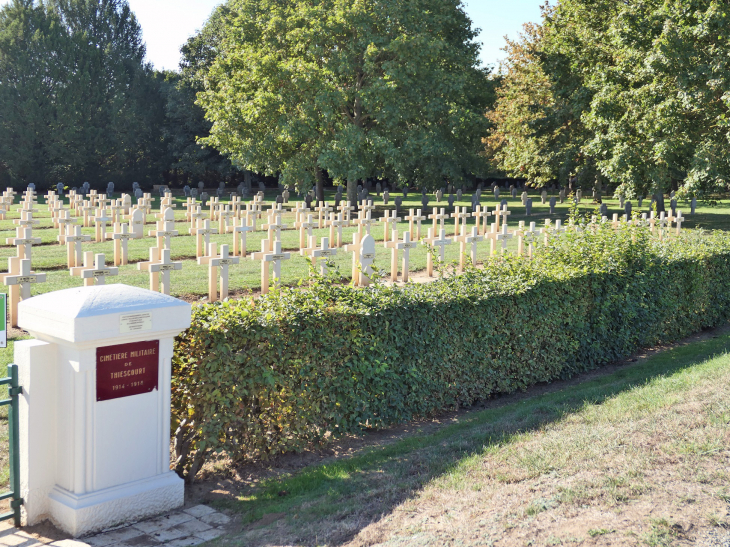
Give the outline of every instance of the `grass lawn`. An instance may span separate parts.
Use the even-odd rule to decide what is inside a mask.
[[[280,479],[265,481],[226,505],[244,521],[243,532],[209,544],[217,546],[330,545],[599,545],[670,545],[730,524],[730,334],[721,334],[650,356],[606,374],[593,374],[587,381],[566,383],[532,396],[514,397],[462,415],[453,423],[428,434],[417,432],[389,445],[367,449],[354,456],[311,467]]]
[[[35,218],[41,222],[33,231],[33,237],[41,237],[42,243],[32,249],[32,266],[35,271],[47,273],[47,282],[32,286],[32,295],[83,285],[80,278],[70,276],[66,266],[66,247],[56,244],[57,230],[52,227],[50,216],[41,198]],[[173,295],[199,297],[207,294],[207,267],[198,265],[195,260],[195,237],[188,235],[189,224],[184,221],[183,199],[177,197],[176,228],[181,235],[172,239],[172,259],[183,261],[183,270],[171,273]],[[532,191],[533,213],[528,218],[519,198],[506,197],[510,211],[509,224],[513,229],[521,219],[541,226],[546,219],[566,221],[568,214],[568,203],[558,204],[555,214],[550,215],[548,204],[543,205],[537,192]],[[700,227],[716,229],[730,229],[730,200],[719,200],[715,206],[698,206],[696,215],[689,216],[689,204],[679,204],[687,220],[683,226],[687,228]],[[292,258],[282,265],[282,283],[292,285],[307,277],[309,272],[305,258],[299,255],[299,231],[291,229],[282,232],[282,245],[285,250],[292,251]],[[249,257],[229,269],[230,275],[229,286],[232,291],[256,290],[260,288],[261,264]],[[7,238],[15,237],[15,226],[13,220],[19,218],[16,205],[4,220],[0,222],[0,262],[4,267],[6,258],[16,255],[16,248],[5,243]],[[149,274],[137,270],[135,263],[120,268],[119,276],[107,278],[107,283],[121,283],[142,287],[149,287]],[[129,255],[131,263],[148,260],[150,246],[155,244],[154,238],[145,237],[141,240],[130,240]],[[333,260],[344,280],[350,280],[352,254],[341,250]],[[113,242],[84,244],[84,250],[106,254],[107,265],[113,262]],[[426,247],[419,247],[411,251],[411,271],[425,270],[426,265]],[[403,203],[400,217],[406,217],[409,208],[421,208],[421,193],[410,193]],[[375,265],[387,271],[390,267],[390,250],[377,245]],[[258,231],[247,237],[247,251],[252,252],[260,250],[260,242],[266,233]],[[397,194],[392,194],[388,207],[375,195],[370,196],[376,206],[375,217],[380,217],[383,210],[393,208],[393,200]],[[459,259],[459,244],[446,246],[446,261],[451,262]],[[226,243],[232,248],[232,234],[212,236],[211,240],[219,245]],[[478,245],[478,261],[483,261],[489,254],[489,242],[483,242]],[[482,198],[482,204],[493,210],[498,202],[486,191]],[[616,200],[604,200],[609,209],[609,214],[622,213]],[[377,241],[383,240],[383,225],[379,223],[370,230]],[[428,215],[432,206],[447,207],[446,200],[437,205],[435,195],[429,195],[429,210],[423,213]],[[596,208],[585,198],[580,208],[582,212],[590,214]],[[343,229],[344,243],[351,243],[355,228]],[[291,227],[295,215],[288,213],[282,217],[282,223]],[[462,201],[455,203],[461,207],[470,205],[471,194],[464,194]],[[314,234],[318,239],[329,235],[329,229],[315,229]],[[454,222],[451,218],[446,225],[447,236],[453,234]],[[154,216],[149,216],[145,234],[154,227]],[[408,222],[402,222],[397,226],[401,236],[408,226]],[[431,220],[422,224],[422,236],[426,236]],[[514,251],[517,245],[516,240],[511,239],[507,249]],[[83,228],[82,233],[93,235],[94,228]],[[326,196],[331,204],[334,200],[334,192],[330,191]],[[275,192],[269,192],[265,198],[271,202],[275,197]],[[650,201],[644,200],[642,211],[646,212]],[[263,219],[256,222],[259,228],[264,223]],[[159,200],[155,198],[153,207],[158,207]],[[475,219],[470,219],[469,224],[473,225]],[[7,291],[3,284],[0,290]]]

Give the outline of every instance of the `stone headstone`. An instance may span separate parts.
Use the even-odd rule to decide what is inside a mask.
[[[275,199],[275,203],[279,204],[283,204],[284,203],[284,199],[282,195],[277,195]]]
[[[225,189],[220,187],[216,189],[216,194],[218,198],[222,198],[225,193]]]
[[[693,197],[691,201],[691,209],[690,214],[694,215],[695,214],[696,206],[697,202],[696,197]]]
[[[644,197],[643,196],[641,196],[637,198],[638,206],[640,209],[642,206],[643,201]]]
[[[601,217],[606,217],[608,216],[608,212],[607,205],[604,203],[602,203],[599,210],[600,210],[600,213]]]
[[[134,194],[137,199],[142,198],[144,194],[142,190],[139,188],[137,188],[134,192]]]
[[[376,192],[379,197],[382,191],[382,187],[380,182],[377,182],[376,185]]]
[[[580,189],[579,188],[576,192],[576,198],[578,201],[579,202],[581,201],[583,196],[582,194],[582,190]]]
[[[183,189],[185,197],[190,197],[191,194],[191,190],[189,186],[187,185],[185,185]]]
[[[508,203],[506,199],[502,199],[500,203],[500,208],[503,209],[506,207],[508,207]]]
[[[451,193],[448,197],[448,204],[450,208],[453,208],[455,200],[455,196],[452,194]]]
[[[461,201],[462,199],[462,189],[458,189],[456,195],[457,197],[457,201]]]
[[[670,202],[670,208],[673,216],[677,215],[676,214],[677,203],[676,199],[672,198]]]
[[[285,189],[282,193],[282,198],[283,196],[284,203],[288,204],[289,203],[290,193],[288,189]]]
[[[500,191],[498,186],[494,186],[493,190],[494,192],[494,197],[495,199],[499,199],[500,195]]]
[[[439,203],[442,201],[443,197],[443,192],[440,188],[439,190],[437,190],[435,195],[437,203]]]
[[[400,216],[399,212],[402,205],[402,198],[399,196],[394,199],[395,208],[394,215],[396,217]]]
[[[190,197],[197,199],[199,195],[198,189],[196,188],[192,188],[190,191]],[[137,197],[141,197],[141,195],[140,196]],[[140,193],[141,194],[141,190]]]
[[[429,200],[428,196],[426,195],[422,195],[421,202],[422,206],[424,209],[428,206]]]
[[[258,187],[261,192],[265,191],[265,185],[263,181],[259,180],[258,183]]]
[[[619,198],[619,207],[623,209],[625,204],[625,199],[624,195],[620,195]]]
[[[523,191],[521,195],[521,201],[523,205],[525,205],[528,198],[528,195],[526,191]]]
[[[557,201],[557,199],[553,196],[549,198],[550,215],[555,214],[555,209]]]
[[[342,195],[340,194],[336,194],[334,198],[334,207],[335,209],[339,207],[340,203],[342,200]]]
[[[311,205],[314,199],[312,195],[308,193],[307,193],[305,197],[304,198],[305,204],[306,202],[306,207],[311,209]]]
[[[404,185],[402,189],[403,197],[403,198],[407,198],[408,193],[408,189],[407,185]]]
[[[530,216],[531,215],[532,207],[532,200],[531,198],[527,198],[525,202],[525,212],[526,216]]]
[[[362,193],[363,191],[363,186],[360,184],[358,184],[356,190],[356,191],[358,195]]]
[[[62,195],[64,186],[63,183],[59,182],[56,186],[57,192],[58,195]]]
[[[200,196],[200,199],[203,206],[206,206],[208,201],[209,196],[208,196],[207,192],[202,192]]]
[[[517,194],[517,190],[513,185],[511,188],[511,196],[512,198],[516,198]]]
[[[199,181],[198,184],[198,189],[201,193],[204,188],[204,183],[203,181]]]
[[[566,196],[566,192],[564,188],[560,190],[559,195],[560,202],[561,204],[564,203]]]
[[[390,192],[386,189],[383,193],[382,197],[384,205],[388,205],[390,196],[389,193]]]
[[[625,204],[624,208],[627,219],[631,219],[632,211],[632,205],[631,201],[627,201]]]

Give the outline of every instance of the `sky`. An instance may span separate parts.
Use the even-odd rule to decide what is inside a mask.
[[[207,18],[221,0],[129,0],[130,6],[135,13],[142,28],[147,48],[147,56],[157,69],[177,70],[180,57],[179,48],[187,39],[203,26]],[[467,12],[476,27],[482,30],[478,39],[482,44],[482,62],[486,65],[495,65],[505,54],[500,50],[504,45],[504,35],[515,38],[525,22],[538,22],[540,18],[540,6],[545,0],[464,0]],[[11,0],[0,0],[0,6],[7,3]]]

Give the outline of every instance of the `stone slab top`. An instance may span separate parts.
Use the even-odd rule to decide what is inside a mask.
[[[147,339],[150,335],[184,330],[190,326],[191,307],[189,303],[170,296],[140,288],[121,284],[110,284],[97,286],[72,288],[48,293],[28,299],[20,303],[18,312],[19,326],[38,338],[45,339],[49,338],[74,344],[114,338],[137,338]]]

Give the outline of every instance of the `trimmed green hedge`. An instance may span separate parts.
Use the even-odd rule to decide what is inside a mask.
[[[582,232],[570,232],[537,250],[534,260],[511,257],[489,261],[483,269],[470,269],[463,275],[400,288],[353,289],[319,277],[309,289],[282,289],[259,299],[195,306],[191,328],[177,338],[173,365],[172,401],[178,474],[192,478],[210,455],[223,452],[235,460],[260,459],[346,433],[358,432],[470,405],[495,393],[508,393],[606,364],[643,347],[668,342],[726,321],[730,315],[730,236],[720,232],[709,234],[686,232],[680,237],[660,243],[643,228],[625,227],[618,231],[605,226]]]

